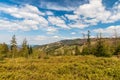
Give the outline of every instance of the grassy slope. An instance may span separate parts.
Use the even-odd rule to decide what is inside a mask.
[[[26,59],[22,58],[14,59],[7,59],[3,61],[0,62],[0,80],[120,80],[120,60],[114,57],[110,58],[97,58],[93,56],[60,56],[56,57],[51,57],[48,59]]]

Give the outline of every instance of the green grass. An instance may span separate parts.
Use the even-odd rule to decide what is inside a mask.
[[[110,58],[106,58],[90,56],[58,56],[56,57],[52,57],[40,59],[28,59],[22,58],[10,59],[6,59],[2,61],[0,61],[0,80],[120,80],[120,61],[118,58],[114,57]]]

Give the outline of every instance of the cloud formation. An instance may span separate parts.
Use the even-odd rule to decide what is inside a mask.
[[[111,36],[109,37],[114,36],[115,36],[116,32],[118,36],[119,34],[120,36],[120,25],[115,25],[117,26],[110,26],[106,28],[102,28],[94,29],[93,31],[97,33],[101,33],[105,35],[106,36]]]
[[[35,30],[40,32],[41,30],[44,32],[43,36],[36,36],[36,38],[32,41],[38,41],[41,39],[43,42],[46,41],[46,44],[48,39],[50,40],[50,42],[54,41],[54,39],[57,40],[63,39],[68,37],[61,37],[60,39],[58,35],[60,30],[68,30],[70,35],[77,35],[76,32],[72,31],[72,29],[78,29],[82,30],[88,27],[89,29],[89,27],[101,24],[115,23],[116,22],[120,20],[120,0],[117,1],[111,8],[107,9],[105,5],[104,6],[102,0],[75,0],[73,4],[73,0],[64,0],[59,1],[59,4],[54,2],[57,0],[50,1],[52,0],[42,0],[39,6],[39,7],[35,5],[25,3],[21,5],[12,5],[4,4],[0,3],[0,30],[17,31],[30,31]],[[107,28],[96,28],[94,31],[96,33],[100,31],[103,33],[107,34],[110,33],[112,34],[113,30],[111,30],[115,27],[120,31],[119,28],[120,26],[115,26],[114,25]],[[44,34],[51,35],[53,36],[47,37],[49,36],[44,36]],[[27,39],[31,39],[35,37],[31,37]],[[81,3],[79,2],[78,4],[78,1],[81,1]],[[30,1],[33,2],[34,2],[34,0]],[[64,2],[61,5],[60,3]],[[50,37],[51,37],[51,39],[49,39]]]
[[[39,11],[37,7],[30,5],[26,5],[18,7],[14,6],[9,6],[3,5],[5,6],[0,6],[0,11],[4,13],[8,14],[13,17],[18,19],[12,19],[0,18],[0,24],[1,22],[0,27],[2,29],[17,30],[29,31],[30,30],[38,30],[41,26],[46,27],[44,26],[48,26],[48,21],[43,17],[45,14],[43,12]]]
[[[112,10],[106,10],[106,7],[102,4],[102,0],[89,0],[89,3],[83,4],[78,7],[79,8],[73,9],[68,9],[73,11],[73,14],[66,14],[62,16],[55,16],[55,14],[51,11],[46,11],[44,12],[39,9],[35,6],[27,4],[19,6],[10,6],[2,4],[0,6],[0,11],[3,13],[9,14],[11,16],[17,19],[15,20],[6,19],[2,18],[0,21],[3,24],[0,24],[1,28],[2,29],[19,30],[19,29],[22,30],[26,31],[33,30],[38,30],[43,28],[48,27],[50,26],[54,28],[56,26],[58,28],[67,28],[65,29],[78,28],[83,29],[90,26],[95,25],[97,25],[99,22],[104,23],[112,23],[116,21],[120,20],[120,6],[119,1],[114,4],[113,8],[110,9]],[[45,18],[45,16],[48,16],[48,18]],[[56,6],[57,8],[57,5],[53,5]],[[63,8],[62,8],[63,10],[65,9]],[[5,27],[9,26],[8,27],[8,28]],[[12,25],[7,25],[10,24]],[[66,8],[68,8],[67,6]]]
[[[74,14],[72,15],[66,15],[66,17],[70,20],[72,20],[76,22],[71,24],[72,25],[76,25],[74,24],[79,23],[79,24],[75,26],[79,26],[81,22],[81,24],[82,26],[78,28],[82,28],[81,27],[83,28],[87,26],[96,25],[100,22],[101,23],[112,23],[116,21],[119,21],[120,19],[120,6],[119,2],[120,3],[119,1],[117,2],[116,3],[111,10],[107,10],[105,6],[102,4],[102,0],[89,0],[90,2],[86,4],[84,4],[80,6],[75,10],[74,9]]]

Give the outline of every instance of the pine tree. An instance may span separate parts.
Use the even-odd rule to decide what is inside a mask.
[[[88,55],[91,54],[91,42],[90,35],[90,31],[88,29],[87,40],[87,44],[83,46],[82,53],[80,54],[84,55]]]
[[[97,41],[95,50],[94,55],[100,57],[101,56],[105,57],[109,57],[113,54],[110,53],[110,46],[108,45],[109,44],[104,42],[106,41],[102,39],[101,34],[100,32],[100,36]]]
[[[14,58],[18,56],[17,53],[17,44],[15,35],[13,35],[11,42],[11,48],[12,58]]]
[[[90,35],[90,31],[88,29],[88,31],[87,38],[88,36],[87,41],[87,45],[90,46],[91,42]]]
[[[33,52],[32,46],[28,46],[28,53],[30,56]]]
[[[23,40],[21,51],[20,55],[21,53],[22,55],[20,56],[24,57],[28,57],[28,51],[29,51],[26,38]]]

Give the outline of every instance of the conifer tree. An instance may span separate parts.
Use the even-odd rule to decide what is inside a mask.
[[[12,58],[14,58],[18,56],[17,53],[17,44],[15,35],[13,35],[11,42],[11,48]]]
[[[28,57],[28,49],[29,51],[28,47],[26,37],[23,41],[21,51],[20,55],[21,53],[22,55],[22,57]]]
[[[88,31],[87,38],[88,36],[87,40],[87,44],[89,47],[91,43],[90,36],[90,31],[88,29]]]
[[[87,44],[85,45],[84,46],[82,50],[82,54],[81,52],[82,55],[87,55],[91,54],[91,42],[90,35],[90,31],[88,29],[87,40]]]
[[[94,54],[96,56],[100,57],[101,56],[105,57],[109,57],[113,54],[110,53],[110,45],[109,47],[107,43],[104,42],[106,41],[102,39],[101,33],[100,32],[100,36],[99,36],[96,44],[96,48]]]
[[[32,46],[28,46],[28,53],[30,56],[33,52]]]

